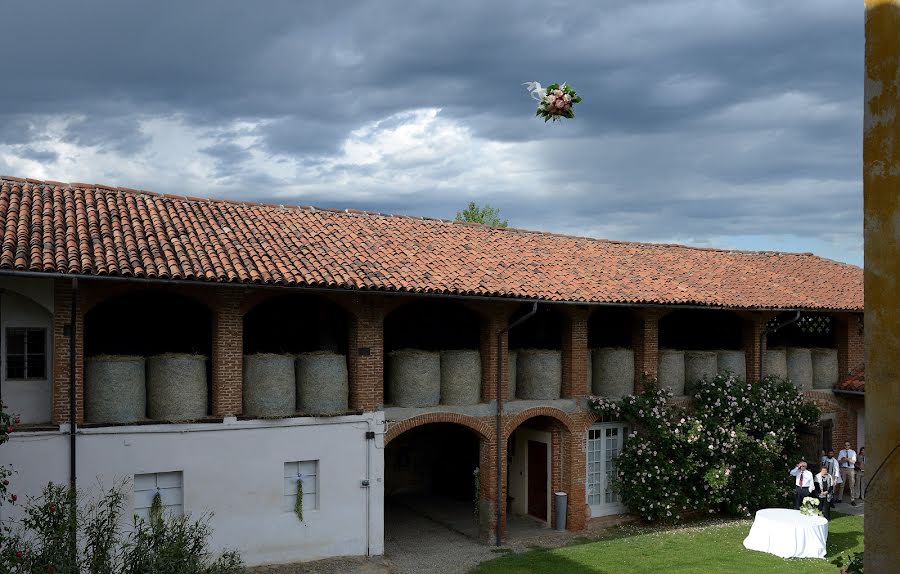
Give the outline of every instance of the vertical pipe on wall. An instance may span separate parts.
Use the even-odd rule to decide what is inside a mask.
[[[76,530],[75,526],[76,520],[76,488],[77,484],[76,465],[77,398],[76,393],[76,357],[77,325],[78,279],[73,277],[72,281],[69,338],[69,416],[70,446],[70,511],[69,552],[70,564],[74,564],[77,550]]]
[[[765,378],[766,374],[767,353],[765,352],[766,346],[767,336],[771,333],[777,332],[780,329],[796,322],[801,318],[801,311],[796,311],[795,316],[783,322],[771,327],[767,327],[760,336],[759,355],[759,376],[760,380]]]
[[[503,335],[535,315],[537,311],[536,301],[528,313],[503,329],[499,330],[497,334],[496,405],[496,426],[495,430],[496,456],[496,489],[495,496],[496,502],[495,531],[495,546],[501,546],[503,512],[505,505],[505,500],[501,500],[502,488],[502,471],[503,467],[502,452],[502,423],[503,403],[501,389],[503,366],[501,348]]]

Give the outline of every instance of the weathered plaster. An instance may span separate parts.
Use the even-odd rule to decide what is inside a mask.
[[[865,251],[866,432],[868,489],[865,519],[865,566],[868,573],[890,573],[900,562],[900,546],[896,542],[900,524],[900,449],[885,460],[900,441],[900,303],[898,280],[900,273],[900,117],[900,0],[865,0],[866,62],[864,144],[863,154]],[[884,465],[877,476],[872,475],[883,461]]]

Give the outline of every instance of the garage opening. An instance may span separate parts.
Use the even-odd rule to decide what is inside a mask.
[[[480,482],[477,472],[479,466],[481,443],[479,435],[471,429],[451,423],[431,423],[411,429],[391,441],[385,448],[385,519],[387,537],[414,534],[407,531],[410,524],[426,519],[457,532],[477,539],[479,535],[480,514],[478,505],[480,500]]]

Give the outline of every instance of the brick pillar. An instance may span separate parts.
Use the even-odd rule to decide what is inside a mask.
[[[838,352],[839,374],[842,379],[852,372],[856,371],[863,367],[865,358],[864,353],[864,334],[861,314],[853,314],[847,313],[835,315],[833,324],[836,332],[836,341]]]
[[[651,309],[641,309],[636,311],[636,316],[633,325],[632,338],[635,360],[635,393],[642,392],[642,376],[656,377],[658,373],[658,324],[661,317],[667,313],[663,310]]]
[[[385,311],[383,303],[379,298],[365,298],[356,302],[350,323],[348,347],[350,394],[350,408],[359,411],[374,411],[384,406],[384,380],[383,376],[384,360],[384,335],[383,330]]]
[[[217,417],[234,416],[242,414],[242,391],[243,373],[242,369],[243,349],[243,316],[241,310],[242,290],[233,288],[219,288],[214,295],[212,342],[212,374],[211,407],[212,415]]]
[[[509,314],[507,308],[494,306],[490,307],[481,307],[480,349],[482,369],[482,400],[489,401],[497,399],[497,360],[501,363],[500,396],[507,400],[508,374],[508,333],[502,334],[499,349],[497,342],[497,333],[507,326]]]
[[[579,398],[586,397],[589,393],[588,385],[587,360],[588,343],[587,336],[587,326],[588,310],[581,307],[566,306],[561,346],[562,366],[562,384],[561,397],[566,398]]]
[[[564,463],[564,489],[568,494],[567,530],[579,531],[584,529],[590,516],[590,508],[586,501],[586,443],[585,438],[586,430],[564,433],[562,448],[562,456]],[[580,415],[585,418],[583,425],[589,426],[592,418],[588,412]]]
[[[491,545],[496,541],[497,507],[497,500],[502,501],[503,516],[501,522],[501,539],[505,540],[507,531],[506,524],[506,498],[507,494],[506,467],[506,442],[501,436],[501,468],[497,469],[496,446],[494,437],[480,440],[480,459],[479,463],[480,495],[479,510],[480,514],[479,527],[479,536],[481,540]],[[503,479],[499,496],[497,496],[497,471]]]
[[[766,342],[760,338],[765,331],[767,321],[773,316],[771,313],[751,312],[739,314],[742,319],[742,347],[745,353],[746,367],[746,376],[748,381],[756,381],[763,377],[760,371],[760,357],[765,357],[766,349]]]
[[[53,349],[53,366],[52,421],[56,424],[68,423],[70,419],[69,391],[70,387],[70,346],[69,327],[73,300],[70,280],[57,279],[54,286]],[[75,351],[76,422],[80,424],[84,418],[83,385],[83,341],[84,329],[82,297],[79,297],[76,313]]]

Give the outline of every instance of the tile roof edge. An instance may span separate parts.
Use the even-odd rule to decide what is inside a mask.
[[[293,209],[315,213],[333,213],[339,215],[365,217],[378,217],[418,221],[426,221],[444,224],[461,225],[478,229],[491,230],[506,233],[517,233],[527,235],[539,235],[619,245],[632,245],[646,248],[667,249],[681,249],[725,253],[732,253],[740,255],[810,257],[853,269],[863,269],[855,265],[826,258],[810,252],[794,252],[767,250],[745,250],[695,246],[679,244],[619,240],[584,236],[537,230],[508,227],[494,227],[485,224],[425,216],[394,214],[364,210],[331,208],[321,208],[314,206],[263,203],[244,200],[234,200],[226,198],[203,198],[174,194],[167,194],[143,190],[77,182],[63,183],[55,181],[24,178],[14,176],[0,175],[0,181],[62,186],[67,188],[94,189],[133,194],[154,196],[181,201],[187,201],[201,203],[217,203],[267,209]]]

